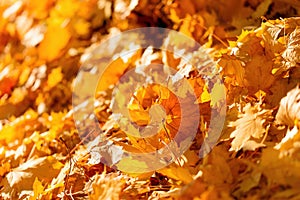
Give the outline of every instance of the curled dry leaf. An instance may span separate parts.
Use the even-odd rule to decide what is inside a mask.
[[[295,87],[295,88],[288,92],[286,97],[282,98],[279,109],[276,116],[276,122],[277,124],[286,125],[290,127],[292,127],[295,125],[300,125],[300,85],[299,85]]]

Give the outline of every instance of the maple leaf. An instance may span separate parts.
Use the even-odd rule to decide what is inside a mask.
[[[290,18],[280,19],[266,21],[266,22],[262,24],[262,29],[257,32],[262,38],[264,42],[265,50],[266,54],[273,58],[273,67],[272,74],[279,75],[283,73],[287,73],[293,68],[294,68],[299,61],[298,52],[299,54],[299,49],[297,45],[299,42],[299,38],[298,33],[299,31],[297,27],[299,22],[300,17],[294,17]]]
[[[245,74],[245,70],[243,66],[244,64],[239,60],[232,56],[225,55],[221,55],[223,56],[219,59],[218,63],[222,68],[222,72],[225,79],[225,83],[229,83],[233,85],[240,86],[242,86],[244,81]]]
[[[32,187],[39,187],[37,182],[34,186],[34,184],[36,177],[40,180],[44,181],[49,183],[52,179],[52,178],[56,176],[61,168],[64,165],[51,156],[50,156],[48,157],[42,157],[34,159],[31,159],[17,167],[13,169],[6,175],[4,179],[2,179],[0,184],[3,186],[3,193],[7,193],[14,197],[19,193],[24,190],[30,190],[35,189]],[[14,188],[14,190],[11,189]]]
[[[239,150],[243,148],[245,150],[253,150],[251,143],[256,145],[253,140],[250,144],[248,143],[251,138],[252,137],[257,139],[261,138],[266,131],[265,124],[267,118],[270,117],[271,111],[272,110],[261,109],[258,103],[253,107],[249,102],[243,109],[243,112],[238,115],[238,119],[234,122],[230,122],[229,126],[231,127],[235,127],[235,130],[231,133],[230,138],[234,138],[231,144],[232,145],[230,150],[238,151]],[[257,147],[258,147],[263,145],[257,145]]]
[[[238,39],[237,47],[232,48],[232,52],[243,64],[243,71],[237,71],[237,75],[244,72],[243,81],[243,86],[247,87],[250,93],[256,93],[259,89],[263,90],[267,90],[271,86],[275,79],[275,78],[272,74],[272,66],[273,64],[271,55],[265,55],[264,48],[261,44],[261,38],[256,36],[255,32],[246,31],[248,32],[242,32]]]

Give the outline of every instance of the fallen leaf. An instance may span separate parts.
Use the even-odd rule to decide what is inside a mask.
[[[276,115],[276,122],[279,124],[288,125],[286,126],[292,127],[295,125],[300,125],[300,87],[298,84],[298,86],[288,92],[286,97],[282,98],[281,100],[279,109]]]
[[[171,165],[162,169],[158,170],[158,172],[166,176],[175,180],[183,182],[185,184],[186,184],[190,183],[193,179],[193,178],[188,168],[181,167],[175,164],[171,164]]]
[[[258,105],[254,107],[251,106],[251,104],[247,104],[244,108],[244,109],[243,113],[240,113],[237,120],[229,124],[230,127],[235,127],[235,130],[231,133],[230,137],[233,138],[232,145],[230,150],[238,151],[239,150],[246,147],[249,147],[249,150],[255,148],[248,145],[252,143],[247,143],[247,141],[251,139],[251,137],[258,139],[261,138],[266,131],[264,124],[266,120],[270,114],[270,110],[266,110],[260,109]],[[257,144],[254,146],[259,147]]]
[[[15,197],[19,193],[24,190],[33,190],[33,187],[38,187],[34,189],[40,188],[41,186],[37,181],[35,186],[34,183],[37,178],[45,183],[50,183],[53,178],[57,176],[60,170],[64,165],[58,161],[54,157],[48,156],[50,157],[42,157],[34,159],[30,159],[16,168],[12,169],[2,180],[0,184],[3,188],[2,192],[7,193],[11,195],[11,197]]]
[[[58,84],[63,79],[63,75],[61,67],[57,67],[59,68],[52,69],[52,70],[48,76],[47,85],[49,88],[50,89]]]
[[[106,172],[101,173],[103,174],[97,174],[94,176],[94,180],[92,184],[92,191],[89,195],[90,200],[100,200],[105,199],[118,200],[119,198],[119,194],[124,186],[125,184],[125,180],[123,177],[116,173],[106,174]]]
[[[59,57],[62,52],[62,50],[66,47],[68,43],[71,38],[71,34],[67,27],[64,27],[63,24],[55,24],[48,26],[43,40],[41,42],[38,48],[38,52],[41,59],[45,59],[47,61],[51,61]]]
[[[34,196],[32,196],[28,199],[30,200],[34,200],[39,199],[40,193],[41,195],[44,190],[44,188],[42,184],[38,179],[37,177],[36,177],[33,184],[33,190]]]

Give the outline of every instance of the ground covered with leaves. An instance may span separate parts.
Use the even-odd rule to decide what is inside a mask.
[[[300,199],[300,54],[300,2],[288,0],[161,0],[46,0],[42,1],[28,0],[0,0],[0,188],[0,199],[204,199]],[[99,121],[99,125],[110,140],[121,147],[131,151],[146,152],[163,147],[174,138],[179,125],[177,119],[181,114],[173,94],[156,85],[140,89],[128,107],[132,120],[141,126],[149,122],[149,110],[152,105],[159,104],[165,108],[169,117],[165,123],[164,130],[147,139],[138,139],[127,135],[112,121],[110,103],[117,98],[112,95],[113,86],[124,73],[139,63],[158,63],[174,67],[193,86],[201,112],[198,131],[191,147],[175,163],[154,172],[138,174],[125,173],[112,166],[106,166],[90,150],[83,138],[96,137],[92,131],[82,138],[76,127],[73,119],[72,92],[76,75],[81,65],[93,56],[92,52],[102,41],[123,31],[148,26],[169,28],[185,34],[200,43],[216,63],[226,89],[226,109],[223,113],[226,120],[221,135],[212,151],[202,158],[198,154],[201,146],[210,133],[209,125],[215,123],[210,114],[220,102],[218,87],[205,82],[198,69],[181,64],[180,57],[148,50],[135,51],[128,59],[117,57],[97,87],[95,112]],[[126,168],[125,162],[120,167]],[[203,54],[198,53],[199,60]]]

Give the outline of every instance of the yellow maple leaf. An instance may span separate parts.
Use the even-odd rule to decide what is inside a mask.
[[[223,101],[227,100],[225,99],[226,95],[225,87],[224,87],[223,83],[219,82],[221,81],[219,79],[214,85],[211,92],[211,103],[210,103],[212,107],[219,106],[220,103],[224,103]]]
[[[201,94],[201,98],[200,102],[198,97],[198,102],[201,103],[209,102],[211,100],[211,96],[208,90],[207,85],[208,84],[206,84],[203,90],[203,93]]]
[[[53,178],[57,176],[60,170],[64,165],[51,156],[47,157],[42,157],[34,159],[30,159],[25,162],[17,167],[13,169],[2,179],[0,184],[3,186],[2,192],[6,193],[12,191],[12,188],[17,193],[12,193],[15,195],[19,193],[24,190],[35,190],[37,195],[41,192],[43,186],[40,184],[41,182],[46,183],[50,183]],[[14,195],[11,197],[17,199]]]
[[[257,104],[253,107],[249,103],[243,108],[244,112],[239,114],[239,118],[235,121],[230,123],[229,126],[231,127],[235,127],[235,130],[231,133],[230,137],[235,139],[231,142],[231,151],[237,151],[243,148],[246,150],[252,150],[252,146],[250,145],[249,145],[248,141],[250,141],[251,137],[258,139],[261,138],[266,131],[264,123],[265,123],[267,118],[270,116],[271,112],[270,110],[265,110],[260,108],[258,104]],[[251,144],[255,145],[256,143],[251,142],[250,144]]]

